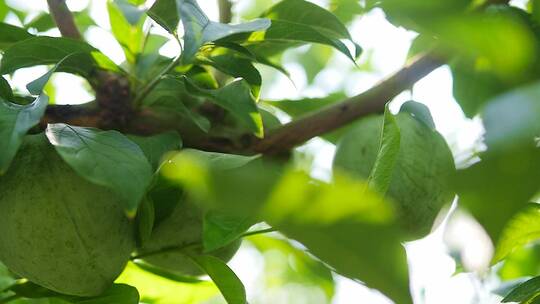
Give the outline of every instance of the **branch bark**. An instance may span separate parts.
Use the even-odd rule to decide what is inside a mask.
[[[241,140],[226,138],[214,138],[201,134],[186,139],[187,146],[204,150],[232,153],[249,154],[260,153],[274,155],[288,152],[292,148],[305,142],[310,139],[335,130],[367,115],[383,112],[386,103],[443,64],[447,58],[436,51],[433,51],[418,57],[393,75],[363,93],[299,118],[272,131],[264,139],[258,139],[252,136],[241,137]],[[119,127],[117,119],[112,119],[112,124],[106,122],[117,116],[117,111],[107,112],[105,108],[112,104],[116,104],[117,99],[104,103],[102,96],[96,96],[98,107],[58,106],[53,106],[48,109],[42,123],[57,122],[63,122],[78,125],[102,128],[113,128],[133,134],[148,135],[170,130],[184,131],[185,126],[174,118],[167,118],[150,110],[136,111],[129,109],[120,112],[129,114],[129,121],[122,121]],[[63,36],[82,39],[74,23],[72,15],[66,6],[64,0],[48,0],[51,12]],[[220,21],[227,24],[231,21],[231,0],[218,0],[220,11]],[[127,85],[121,85],[119,90],[109,88],[105,95],[120,91],[126,92],[122,98],[124,107],[127,100],[132,100]],[[491,4],[507,4],[509,0],[488,0],[479,9]],[[97,81],[101,86],[111,82]],[[181,132],[184,136],[189,136],[189,132]],[[106,77],[98,77],[100,81]]]
[[[421,56],[382,82],[363,93],[300,118],[282,126],[271,132],[261,140],[253,140],[249,150],[265,154],[277,154],[282,153],[313,138],[335,130],[353,121],[371,114],[383,112],[386,103],[437,68],[444,64],[446,60],[435,48],[433,51]],[[482,10],[491,5],[508,5],[511,0],[487,0],[476,9]]]
[[[80,40],[83,38],[77,27],[74,21],[73,15],[66,5],[65,0],[47,0],[48,5],[50,13],[55,21],[56,24],[62,35],[62,36]]]
[[[286,151],[313,138],[337,129],[357,119],[371,114],[383,112],[387,102],[437,68],[444,64],[444,60],[432,52],[419,57],[390,77],[363,93],[305,116],[286,124],[270,133],[264,138],[254,143],[252,148],[256,153],[273,154],[278,154]]]
[[[232,20],[232,2],[229,0],[218,0],[219,12],[219,18],[221,23],[230,23]]]

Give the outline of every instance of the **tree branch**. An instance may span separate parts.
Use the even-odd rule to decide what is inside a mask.
[[[271,132],[264,138],[260,140],[253,140],[250,149],[258,153],[271,154],[279,154],[305,142],[310,139],[338,129],[353,121],[371,114],[382,113],[387,102],[445,63],[445,56],[441,56],[437,48],[432,51],[418,57],[409,64],[382,82],[361,94],[304,116],[281,127]],[[511,0],[487,0],[476,10],[482,10],[491,5],[508,5]]]
[[[149,109],[127,109],[119,111],[115,105],[130,106],[125,102],[130,99],[128,85],[116,81],[121,85],[111,85],[112,81],[98,81],[101,87],[105,86],[108,90],[97,90],[97,100],[93,105],[79,106],[49,106],[41,126],[47,123],[62,122],[76,125],[96,127],[106,129],[112,128],[132,134],[149,135],[171,130],[177,130],[184,136],[186,146],[205,150],[232,153],[249,154],[259,153],[275,155],[286,152],[310,139],[335,130],[360,118],[371,114],[382,113],[387,102],[445,63],[446,58],[435,50],[419,57],[385,80],[363,93],[301,117],[272,131],[264,139],[258,139],[252,136],[241,137],[242,140],[218,137],[214,138],[207,135],[193,132],[174,116],[167,117],[162,113],[156,113]],[[74,24],[73,19],[63,0],[48,0],[50,9],[64,37],[81,38],[80,34]],[[221,22],[228,23],[231,18],[231,2],[227,0],[219,0]],[[478,9],[482,9],[491,4],[504,4],[509,0],[488,0]],[[115,92],[124,92],[119,98],[111,100],[104,97],[115,94]],[[107,111],[107,107],[115,111]],[[190,133],[195,133],[190,138]]]
[[[232,4],[230,0],[218,0],[219,12],[219,19],[221,23],[230,23],[232,20]]]
[[[444,63],[445,62],[432,52],[419,57],[390,77],[363,93],[338,103],[309,114],[282,126],[270,133],[264,138],[254,143],[252,148],[255,152],[267,154],[277,154],[288,150],[313,138],[337,129],[357,119],[371,114],[383,112],[387,102],[408,88]]]
[[[62,35],[62,36],[80,40],[82,36],[77,27],[74,21],[73,15],[66,5],[65,0],[47,0],[48,5],[50,13],[55,21],[56,24]]]

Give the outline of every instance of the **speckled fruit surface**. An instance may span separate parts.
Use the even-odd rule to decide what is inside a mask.
[[[92,184],[76,174],[59,156],[43,134],[27,136],[6,174],[0,177],[0,260],[13,272],[37,284],[61,293],[80,296],[92,296],[99,295],[110,286],[123,269],[135,245],[133,228],[120,206],[117,196],[106,188]]]
[[[451,202],[454,194],[450,186],[450,177],[455,168],[452,154],[445,140],[441,135],[407,113],[403,113],[396,116],[396,121],[400,129],[401,136],[400,147],[388,190],[387,195],[395,204],[401,224],[413,239],[423,237],[431,230],[434,220],[443,206]],[[338,144],[334,164],[334,170],[340,170],[364,179],[368,178],[376,160],[379,148],[383,122],[383,116],[372,116],[362,120],[353,127],[342,139]]]

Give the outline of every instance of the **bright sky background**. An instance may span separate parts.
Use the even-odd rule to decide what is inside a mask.
[[[409,46],[416,34],[393,26],[385,20],[383,11],[375,10],[355,21],[351,28],[352,37],[368,52],[373,54],[374,72],[353,71],[349,60],[341,54],[335,54],[326,70],[319,74],[313,85],[309,86],[302,68],[293,61],[285,64],[293,82],[281,75],[270,85],[263,86],[262,99],[286,99],[323,96],[327,93],[343,87],[350,96],[362,92],[401,67],[405,62]],[[462,274],[452,277],[456,265],[446,253],[441,230],[427,238],[407,245],[411,266],[411,277],[414,293],[418,304],[498,303],[497,298],[489,295],[489,280],[482,285],[477,276]],[[438,129],[447,140],[453,151],[458,163],[465,157],[483,132],[480,120],[467,120],[453,98],[451,73],[447,67],[441,67],[416,84],[411,92],[404,92],[393,101],[390,109],[397,111],[402,102],[412,99],[426,104],[430,109]],[[266,292],[258,279],[264,271],[262,257],[252,248],[245,246],[230,264],[243,281],[250,296],[257,297],[258,303],[302,304],[294,300],[294,288],[283,292],[278,291]],[[457,223],[451,226],[445,236],[455,246],[468,249],[464,252],[471,269],[483,269],[490,255],[488,242],[475,223],[464,216]],[[88,41],[119,64],[125,57],[120,47],[108,32],[108,19],[105,7],[106,0],[97,0],[92,2],[91,14],[103,29],[92,28],[86,37]],[[391,303],[382,296],[350,280],[339,277],[334,304],[366,303],[371,304]],[[78,77],[60,73],[53,78],[58,88],[56,101],[60,104],[84,102],[94,99],[89,92],[79,89],[85,83]],[[311,141],[304,149],[316,151],[313,175],[322,179],[329,179],[334,147],[320,139]],[[19,70],[10,82],[23,91],[26,84],[46,71],[45,66]],[[29,1],[13,0],[7,2],[23,10],[46,10],[46,1]],[[199,3],[213,20],[217,20],[217,7],[214,1],[203,0]],[[173,57],[179,49],[172,43],[165,46],[160,53]],[[71,9],[79,10],[87,5],[88,0],[67,1]],[[241,10],[246,7],[250,0],[237,0],[236,9]],[[309,304],[321,303],[321,295],[315,293]],[[47,34],[59,35],[56,29]],[[324,5],[326,1],[313,1]],[[7,20],[16,23],[13,17]],[[524,1],[517,1],[518,6]],[[163,30],[160,34],[167,35]]]

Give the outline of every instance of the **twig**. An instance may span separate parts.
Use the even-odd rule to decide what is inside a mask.
[[[274,228],[268,228],[264,229],[251,231],[249,231],[241,235],[240,238],[256,235],[268,233],[275,232],[278,230]]]
[[[255,152],[267,154],[277,154],[288,150],[312,138],[335,130],[357,119],[371,114],[383,112],[386,103],[434,70],[445,62],[432,52],[419,57],[393,75],[367,91],[361,94],[302,117],[296,120],[284,125],[270,133],[263,139],[254,143],[253,148]]]
[[[179,55],[171,61],[172,62],[155,77],[142,88],[140,92],[136,97],[133,102],[133,104],[138,105],[141,103],[144,98],[148,96],[148,95],[162,79],[163,77],[175,67],[177,66],[180,60],[181,56]]]
[[[131,257],[130,260],[134,261],[140,259],[161,254],[175,252],[182,252],[194,247],[201,246],[201,242],[198,242],[194,243],[189,243],[185,245],[177,246],[171,246],[160,249],[159,250],[142,253]]]
[[[55,21],[56,24],[62,35],[62,36],[80,40],[82,36],[77,27],[74,21],[73,15],[66,5],[65,0],[47,0],[50,12]]]
[[[222,23],[230,23],[232,20],[232,4],[230,0],[218,0],[219,12],[219,21]]]
[[[173,36],[178,44],[180,49],[180,54],[175,57],[168,66],[163,69],[162,71],[143,87],[139,93],[138,93],[133,101],[133,105],[139,105],[146,96],[150,93],[163,77],[178,65],[182,57],[183,49],[183,45],[178,36],[175,33]]]

